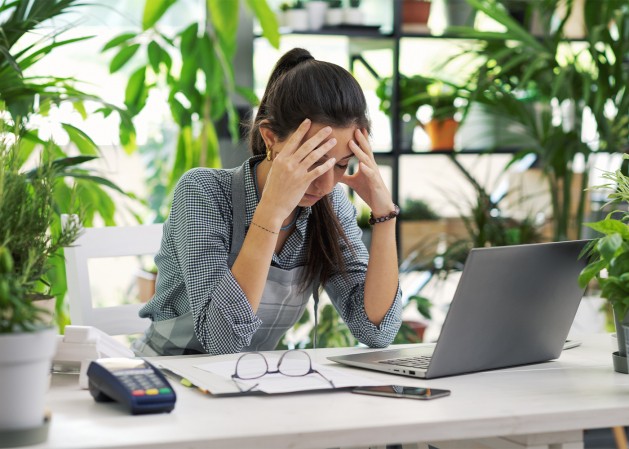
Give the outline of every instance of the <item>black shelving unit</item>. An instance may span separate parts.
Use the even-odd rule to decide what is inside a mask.
[[[460,39],[460,37],[446,34],[434,35],[428,32],[404,31],[402,16],[402,0],[391,0],[392,14],[392,27],[383,31],[378,27],[372,26],[349,26],[327,27],[317,31],[288,32],[292,35],[323,36],[337,36],[386,42],[392,53],[392,73],[393,85],[390,116],[391,124],[391,147],[386,151],[377,151],[375,155],[377,163],[391,168],[391,185],[393,201],[398,205],[400,201],[400,159],[404,156],[445,156],[451,158],[457,166],[456,158],[460,156],[488,154],[511,154],[517,150],[507,148],[495,149],[490,151],[483,149],[452,151],[441,150],[435,151],[414,151],[410,148],[401,148],[401,132],[402,122],[398,119],[399,111],[400,51],[401,40],[406,38],[421,39]],[[377,80],[380,76],[364,57],[361,51],[348,54],[350,71],[354,70],[356,64],[362,64]],[[397,223],[398,245],[401,240],[399,219]]]

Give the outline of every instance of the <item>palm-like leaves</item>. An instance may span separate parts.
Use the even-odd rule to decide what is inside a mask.
[[[629,99],[627,92],[629,73],[626,66],[629,56],[627,37],[629,30],[629,6],[621,0],[606,2],[586,0],[588,34],[585,45],[572,45],[564,36],[563,30],[573,2],[568,1],[568,12],[557,25],[551,20],[560,0],[542,0],[528,3],[528,17],[545,18],[542,36],[534,35],[510,16],[500,0],[468,0],[473,6],[504,26],[505,32],[481,32],[471,29],[460,28],[454,31],[465,37],[481,40],[481,44],[473,51],[480,62],[470,81],[471,100],[484,103],[496,116],[506,117],[520,124],[522,150],[517,159],[528,153],[535,153],[548,180],[553,209],[554,240],[579,237],[586,196],[573,197],[570,191],[574,175],[572,167],[574,156],[582,154],[587,166],[594,146],[592,142],[584,142],[581,137],[581,120],[586,109],[590,109],[595,117],[600,139],[599,150],[620,151],[627,147],[627,124],[629,120]],[[560,105],[571,107],[573,124],[569,125],[569,116],[559,122],[554,118]],[[587,168],[581,179],[582,188],[587,186]],[[615,105],[615,111],[610,115],[610,101]]]

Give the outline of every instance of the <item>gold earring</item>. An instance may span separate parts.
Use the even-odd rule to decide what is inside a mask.
[[[272,152],[270,147],[268,145],[266,148],[266,157],[267,161],[272,161]]]

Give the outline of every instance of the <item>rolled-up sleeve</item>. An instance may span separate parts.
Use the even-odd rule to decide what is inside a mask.
[[[391,306],[378,326],[372,323],[366,315],[364,303],[364,290],[369,254],[361,239],[362,233],[356,222],[356,210],[340,187],[336,187],[332,194],[333,206],[341,224],[350,243],[350,248],[342,241],[342,251],[347,270],[346,274],[339,273],[332,276],[324,287],[332,302],[352,333],[358,341],[370,347],[386,347],[393,341],[401,325],[402,306],[401,301],[402,294],[399,284]]]

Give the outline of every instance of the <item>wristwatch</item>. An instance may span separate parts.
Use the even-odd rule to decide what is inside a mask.
[[[370,213],[370,218],[368,221],[369,224],[372,225],[390,220],[399,216],[400,215],[400,211],[399,206],[394,204],[394,210],[385,216],[379,217],[377,218],[373,216],[373,212]]]

